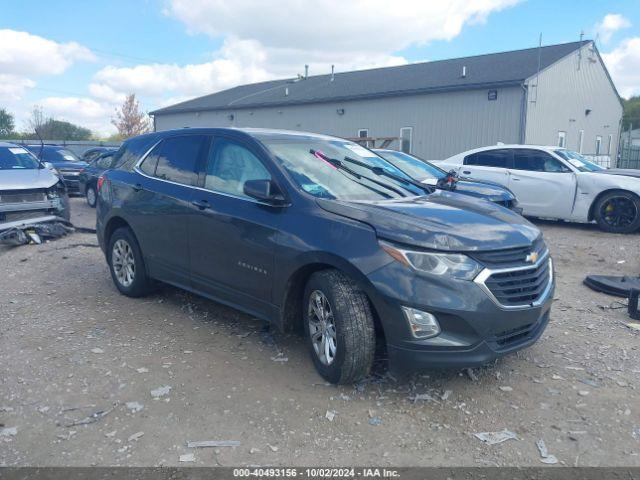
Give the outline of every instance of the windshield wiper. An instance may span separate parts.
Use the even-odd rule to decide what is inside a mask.
[[[434,188],[430,186],[417,181],[410,178],[400,176],[389,172],[385,169],[381,167],[377,166],[373,166],[355,159],[345,156],[344,161],[360,166],[369,170],[378,175],[384,176],[393,180],[416,187],[430,194],[434,192]]]
[[[359,179],[363,178],[375,184],[392,191],[403,197],[408,196],[400,190],[390,185],[359,173],[344,165],[342,161],[327,156],[321,152],[310,148],[310,153],[320,158],[336,168],[352,175]],[[370,186],[368,186],[360,182],[355,182],[379,193],[383,193]]]

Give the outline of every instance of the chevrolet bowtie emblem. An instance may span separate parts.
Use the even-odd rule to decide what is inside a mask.
[[[533,251],[535,252],[532,252],[526,256],[525,261],[531,263],[536,263],[538,259],[539,256],[537,252]]]

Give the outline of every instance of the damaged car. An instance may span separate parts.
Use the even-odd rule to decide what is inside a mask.
[[[381,158],[362,146],[344,139],[309,133],[258,129],[192,128],[152,133],[127,140],[116,154],[115,167],[102,174],[98,181],[97,232],[115,287],[124,295],[137,298],[149,292],[158,280],[229,305],[269,322],[284,331],[303,330],[314,367],[330,383],[352,383],[369,375],[377,347],[387,352],[392,371],[403,373],[434,368],[460,368],[478,366],[536,343],[549,322],[554,287],[553,262],[540,230],[515,212],[489,201],[430,186],[380,167]]]
[[[441,168],[453,169],[460,175],[475,180],[495,182],[508,188],[515,193],[525,216],[585,223],[595,222],[602,231],[613,233],[631,233],[640,230],[640,181],[637,170],[607,169],[590,161],[580,153],[556,146],[510,145],[499,145],[479,148],[458,154],[438,163]]]
[[[0,141],[0,230],[5,238],[12,229],[20,229],[27,225],[37,225],[55,222],[68,224],[70,217],[69,201],[66,187],[61,178],[48,168],[24,147]]]

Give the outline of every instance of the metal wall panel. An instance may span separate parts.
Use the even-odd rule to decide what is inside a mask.
[[[616,158],[620,122],[622,114],[622,107],[608,77],[604,66],[596,52],[588,44],[581,49],[581,55],[576,51],[540,73],[536,86],[536,76],[532,77],[526,82],[528,89],[528,96],[526,122],[526,144],[558,145],[558,131],[566,131],[566,147],[579,152],[580,146],[580,131],[584,130],[582,151],[586,154],[595,154],[596,135],[602,136],[602,147],[600,154],[610,154],[612,158]],[[609,135],[612,135],[611,153],[608,151]]]
[[[366,100],[274,107],[246,110],[212,111],[157,115],[155,121],[157,130],[187,127],[260,127],[308,131],[344,137],[356,137],[359,129],[368,129],[370,137],[399,137],[401,127],[413,127],[413,138],[412,152],[425,159],[442,159],[465,150],[499,142],[518,143],[521,119],[521,103],[523,91],[521,87],[507,87],[497,89],[497,99],[488,100],[488,89],[462,91]],[[397,141],[390,148],[399,149]]]

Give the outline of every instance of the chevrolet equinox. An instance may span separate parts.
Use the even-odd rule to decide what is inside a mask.
[[[114,156],[113,169],[106,171],[98,181],[97,232],[116,287],[122,294],[137,298],[149,292],[155,280],[171,284],[236,308],[276,325],[282,330],[303,329],[314,364],[324,379],[336,383],[354,382],[370,373],[377,342],[385,346],[392,370],[404,372],[441,367],[468,367],[481,365],[536,342],[548,323],[554,287],[552,262],[539,230],[518,214],[491,202],[422,184],[403,175],[370,150],[344,139],[307,133],[256,129],[199,128],[157,132],[127,140]]]

